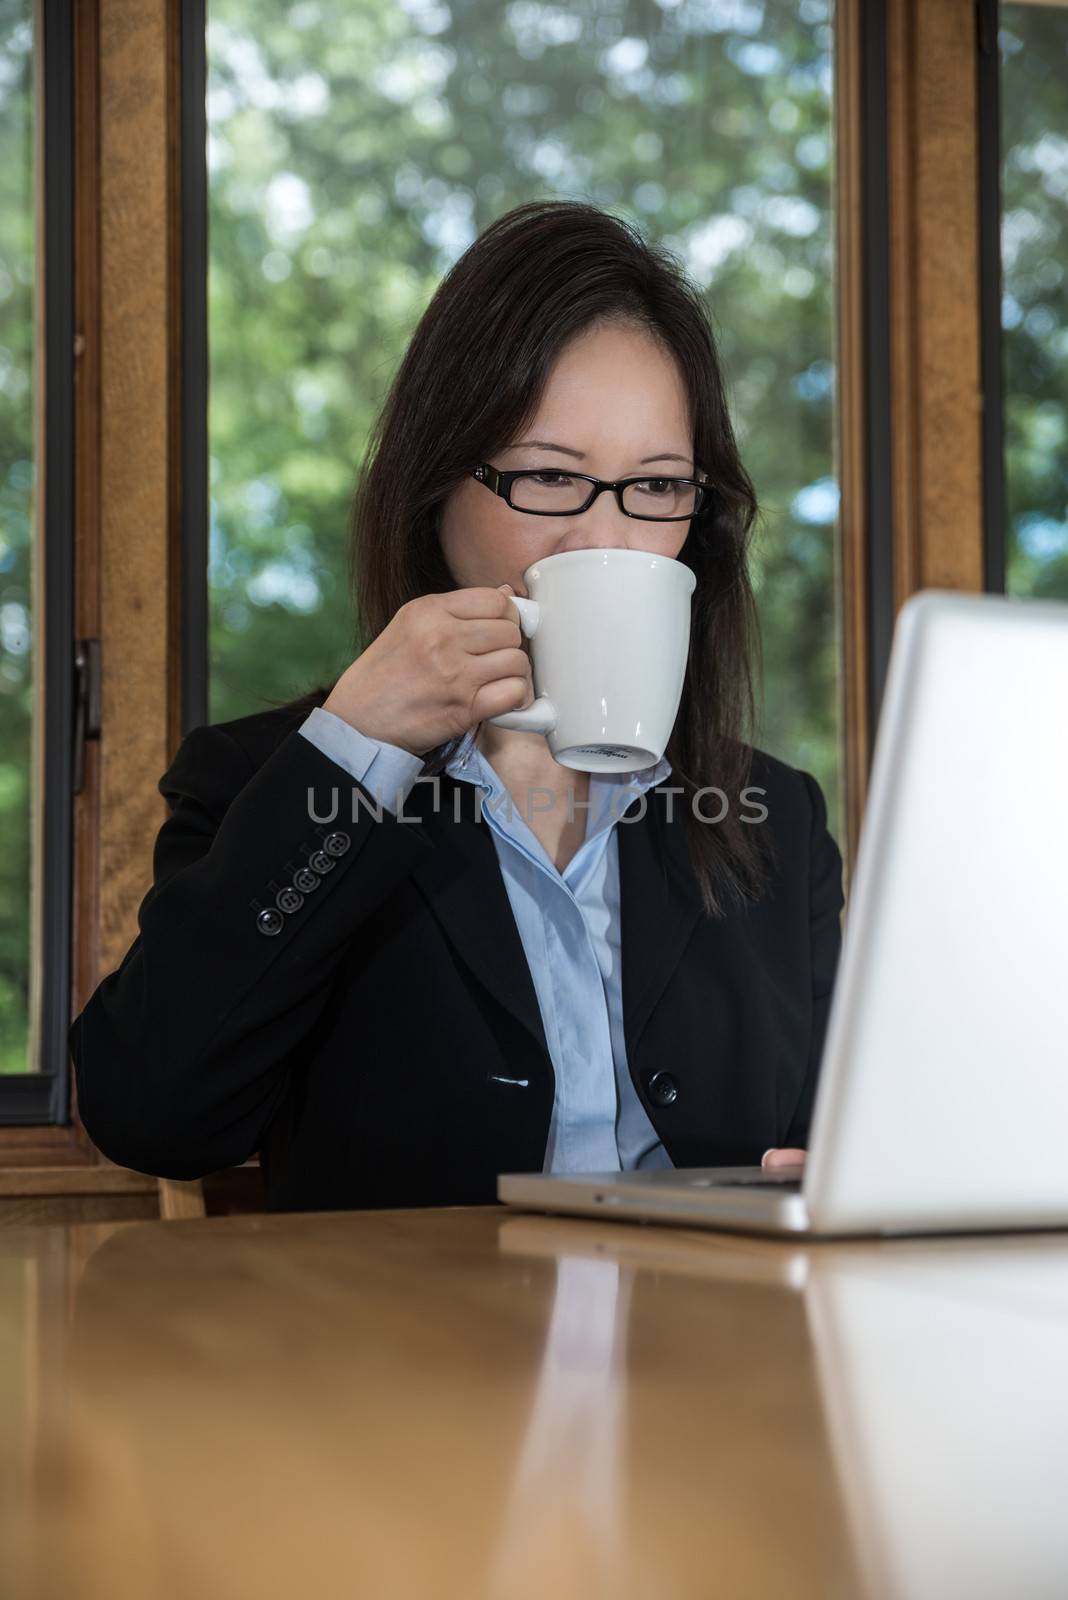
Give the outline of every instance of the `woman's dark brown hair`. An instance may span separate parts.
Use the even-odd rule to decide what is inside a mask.
[[[715,488],[708,508],[692,520],[680,557],[696,574],[688,665],[677,719],[666,752],[672,767],[676,818],[684,816],[690,857],[706,912],[722,917],[730,900],[758,899],[766,884],[763,861],[767,828],[743,820],[740,794],[750,775],[755,661],[759,655],[759,635],[747,553],[758,510],[754,488],[737,452],[713,330],[702,297],[666,251],[645,241],[631,224],[584,202],[546,199],[520,205],[489,226],[448,271],[417,326],[371,435],[349,519],[357,653],[376,638],[404,603],[419,595],[456,589],[437,534],[442,505],[475,465],[509,446],[533,420],[552,367],[570,340],[596,326],[617,322],[643,329],[675,358],[690,399],[694,459]],[[726,813],[720,822],[703,821],[699,813],[723,809],[718,794],[694,808],[692,795],[706,785],[726,795]],[[426,755],[423,772],[440,773],[460,740],[453,740]]]

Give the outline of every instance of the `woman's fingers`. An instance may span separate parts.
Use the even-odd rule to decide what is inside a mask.
[[[807,1153],[804,1149],[788,1147],[779,1147],[771,1149],[765,1153],[761,1165],[765,1167],[776,1167],[803,1164]]]

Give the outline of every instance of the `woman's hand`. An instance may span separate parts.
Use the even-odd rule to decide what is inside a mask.
[[[361,733],[421,755],[496,715],[528,705],[534,697],[531,666],[509,584],[494,587],[473,587],[417,597],[401,606],[381,633],[344,672],[322,707],[345,719]]]
[[[805,1149],[786,1147],[777,1147],[769,1150],[763,1155],[761,1167],[778,1167],[804,1164],[807,1153]]]

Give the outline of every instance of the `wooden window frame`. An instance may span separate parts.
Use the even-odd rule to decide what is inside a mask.
[[[117,967],[137,931],[136,912],[151,876],[152,844],[167,811],[156,785],[183,735],[186,687],[183,615],[195,607],[195,582],[188,582],[183,552],[185,402],[183,332],[184,287],[194,280],[188,242],[183,239],[183,153],[182,46],[190,37],[191,7],[178,0],[71,0],[68,22],[73,51],[74,171],[73,260],[74,640],[100,642],[101,737],[85,742],[82,792],[74,798],[69,1015],[78,1014],[103,974]],[[19,1169],[18,1194],[37,1192],[128,1195],[140,1186],[155,1192],[156,1180],[115,1167],[92,1144],[79,1119],[71,1073],[67,1122],[0,1127],[0,1168]],[[69,723],[68,708],[50,696],[48,713]],[[49,326],[49,337],[63,337],[63,327]]]
[[[71,1016],[80,1011],[102,975],[116,968],[137,932],[136,912],[151,877],[152,844],[167,811],[156,786],[186,730],[207,717],[206,173],[204,151],[204,0],[72,0],[75,125],[74,295],[75,639],[101,641],[102,733],[85,747],[83,792],[75,798]],[[984,539],[984,496],[991,504],[996,440],[984,435],[983,385],[998,381],[988,353],[992,324],[989,282],[991,144],[977,114],[991,64],[980,59],[976,0],[839,0],[836,9],[836,314],[843,664],[840,678],[846,803],[842,845],[848,881],[854,863],[894,616],[908,593],[930,586],[977,590],[998,585],[997,566]],[[73,1098],[67,1125],[0,1128],[0,1168],[20,1168],[19,1194],[31,1193],[37,1168],[43,1194],[62,1167],[86,1192],[88,1169],[101,1169],[92,1182],[129,1195],[131,1175],[107,1162],[84,1133]]]

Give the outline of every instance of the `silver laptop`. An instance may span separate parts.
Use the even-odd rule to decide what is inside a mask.
[[[898,614],[804,1168],[679,1169],[582,1174],[501,1174],[498,1198],[521,1208],[813,1237],[1068,1228],[1068,604],[927,589],[905,601]]]

